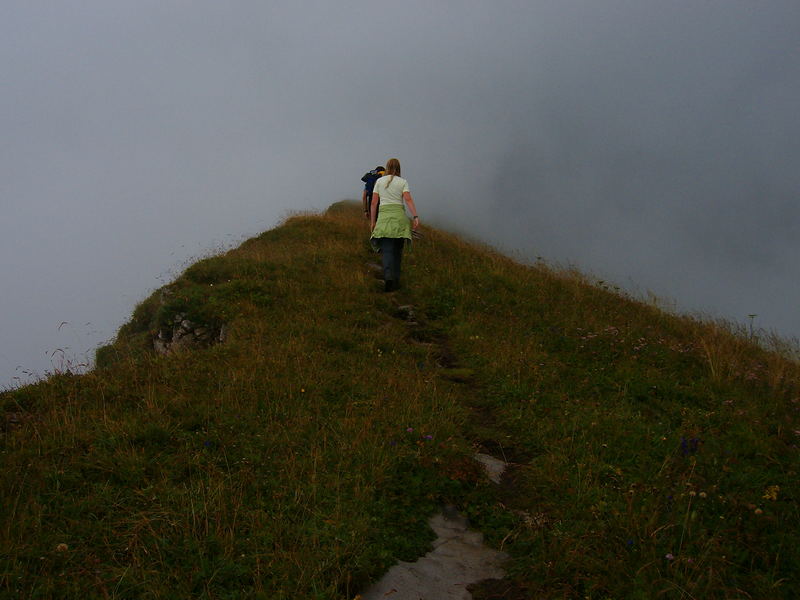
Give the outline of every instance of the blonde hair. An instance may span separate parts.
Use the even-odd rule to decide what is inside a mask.
[[[390,158],[386,163],[386,175],[391,176],[389,180],[386,184],[386,188],[390,185],[395,175],[397,176],[401,176],[401,166],[399,160],[395,158]]]

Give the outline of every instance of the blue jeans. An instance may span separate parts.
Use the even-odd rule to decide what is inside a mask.
[[[405,242],[405,238],[378,238],[377,241],[382,254],[384,281],[399,281],[401,268],[401,262],[403,249]]]

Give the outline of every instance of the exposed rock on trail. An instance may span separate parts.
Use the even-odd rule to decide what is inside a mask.
[[[500,484],[503,473],[507,467],[507,463],[488,454],[479,453],[474,455],[474,458],[483,465],[490,480],[496,484]]]
[[[362,600],[471,600],[473,596],[469,590],[473,584],[478,584],[481,589],[491,586],[503,584],[501,580],[504,575],[502,564],[508,558],[506,554],[492,549],[483,544],[483,534],[468,529],[468,521],[453,507],[446,507],[442,512],[432,517],[428,522],[438,537],[433,544],[434,549],[414,563],[400,562],[389,570],[383,578],[368,589],[362,596]],[[507,464],[503,461],[486,454],[477,454],[474,458],[485,467],[487,475],[493,482],[499,483]]]
[[[383,578],[368,589],[362,596],[362,600],[470,600],[472,596],[467,588],[471,584],[488,579],[502,578],[504,574],[501,566],[508,556],[483,545],[483,534],[468,529],[467,519],[451,508],[446,508],[443,512],[432,517],[428,522],[438,537],[433,543],[434,549],[414,563],[401,562],[390,569]]]

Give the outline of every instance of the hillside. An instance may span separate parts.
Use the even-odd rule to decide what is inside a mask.
[[[412,560],[426,551],[432,536],[425,520],[444,503],[454,503],[492,543],[510,554],[507,592],[478,588],[475,598],[800,598],[798,489],[799,365],[723,324],[672,315],[576,273],[521,263],[432,227],[404,258],[404,288],[386,295],[369,264],[378,260],[366,245],[366,230],[356,204],[337,203],[322,215],[300,215],[224,254],[203,259],[140,304],[113,344],[98,351],[96,370],[84,375],[56,374],[39,383],[0,394],[4,417],[0,424],[0,598],[178,598],[351,599],[399,559]],[[478,450],[512,463],[498,487],[487,481],[472,456]]]

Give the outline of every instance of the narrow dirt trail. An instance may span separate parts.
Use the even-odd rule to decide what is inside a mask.
[[[472,600],[471,587],[480,587],[482,597],[487,597],[486,592],[493,593],[495,587],[501,586],[504,575],[503,565],[508,558],[507,554],[484,545],[482,533],[470,529],[467,518],[458,513],[455,507],[448,506],[429,519],[429,524],[438,538],[432,543],[433,549],[415,562],[400,562],[391,568],[381,579],[370,586],[359,596],[360,600]],[[424,326],[416,308],[410,304],[398,304],[392,316],[405,321],[409,328],[409,338],[413,340]],[[507,463],[488,454],[480,453],[473,457],[484,467],[486,475],[494,484],[500,484]],[[440,367],[452,373],[458,372],[457,363],[445,339],[435,337],[431,340],[426,340],[428,344],[436,347]],[[453,376],[444,375],[449,379],[465,383]],[[377,265],[367,265],[375,272]],[[507,597],[502,592],[499,598]]]

